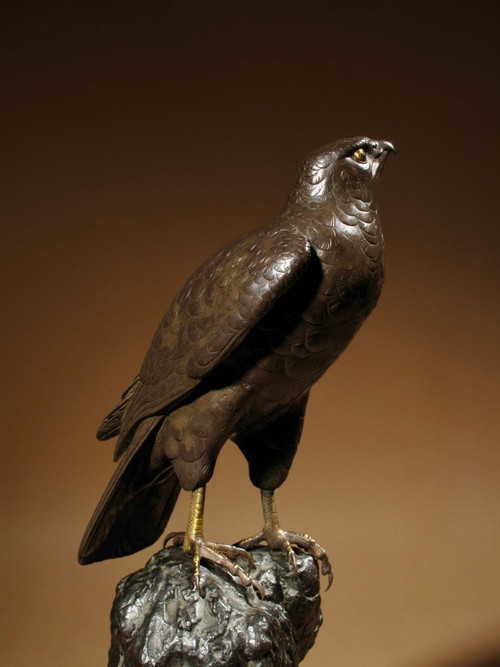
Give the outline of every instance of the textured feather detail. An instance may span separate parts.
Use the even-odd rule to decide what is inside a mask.
[[[86,564],[101,560],[129,555],[154,543],[163,532],[177,500],[180,490],[179,482],[169,462],[163,460],[161,467],[155,470],[150,467],[151,452],[161,418],[151,418],[144,421],[136,431],[129,448],[121,460],[93,515],[82,540],[78,556],[80,564]]]
[[[121,429],[122,422],[124,413],[128,404],[132,397],[139,383],[139,376],[137,376],[132,383],[123,394],[120,402],[103,421],[97,432],[97,438],[100,440],[106,440],[118,435]]]
[[[270,223],[231,242],[208,259],[186,282],[160,323],[139,374],[97,432],[100,440],[118,435],[114,458],[122,457],[84,536],[79,556],[82,563],[129,554],[152,543],[160,535],[175,504],[180,487],[190,491],[210,481],[219,451],[226,440],[233,437],[248,460],[253,483],[269,491],[280,485],[286,477],[298,443],[309,389],[342,353],[378,301],[384,277],[384,244],[377,213],[377,191],[381,166],[393,146],[387,142],[357,137],[336,142],[312,153],[303,160],[282,213]]]
[[[123,407],[122,424],[116,449],[117,456],[126,448],[130,433],[140,420],[155,414],[167,414],[177,407],[193,393],[204,378],[233,351],[280,298],[295,284],[307,267],[311,258],[310,244],[302,234],[290,226],[284,230],[282,222],[248,233],[217,252],[194,273],[179,293],[159,325],[140,372],[138,385]]]

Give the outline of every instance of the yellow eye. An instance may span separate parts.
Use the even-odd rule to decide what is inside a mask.
[[[363,163],[367,161],[367,158],[365,150],[363,148],[359,148],[354,152],[353,157],[357,162]]]

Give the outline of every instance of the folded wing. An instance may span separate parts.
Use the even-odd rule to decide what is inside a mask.
[[[308,265],[311,257],[311,250],[307,238],[285,225],[271,224],[238,239],[221,249],[199,268],[180,291],[159,325],[138,377],[124,395],[122,401],[102,424],[98,436],[105,439],[120,432],[114,456],[118,458],[128,446],[134,429],[140,421],[153,415],[169,413],[189,397],[199,385],[242,341],[276,302],[299,278]]]

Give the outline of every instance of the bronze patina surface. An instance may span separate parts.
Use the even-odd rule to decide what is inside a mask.
[[[378,301],[384,278],[384,243],[377,210],[377,190],[382,165],[393,147],[389,142],[357,137],[337,141],[309,154],[300,165],[282,213],[266,225],[231,242],[208,259],[185,283],[161,321],[140,371],[117,406],[103,422],[97,434],[100,440],[118,436],[115,452],[119,464],[91,520],[81,544],[79,559],[82,564],[132,553],[153,543],[162,535],[181,488],[194,492],[187,532],[171,534],[172,539],[194,557],[195,580],[198,585],[200,558],[221,564],[247,584],[255,582],[234,560],[242,548],[206,542],[202,530],[204,488],[212,476],[218,453],[228,438],[236,443],[248,461],[251,482],[261,490],[265,524],[262,532],[237,544],[250,549],[263,542],[284,552],[295,569],[294,544],[321,560],[322,572],[331,578],[331,568],[325,551],[311,537],[283,530],[279,525],[273,493],[286,479],[299,441],[310,388],[342,353]]]

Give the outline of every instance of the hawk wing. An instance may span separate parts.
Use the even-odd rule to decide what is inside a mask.
[[[191,277],[178,294],[158,327],[137,379],[133,383],[131,390],[124,394],[124,399],[103,423],[99,432],[101,438],[110,437],[118,432],[116,415],[120,418],[119,437],[115,452],[116,458],[126,449],[132,430],[142,419],[157,414],[166,414],[179,406],[214,368],[233,351],[280,297],[284,295],[299,278],[308,265],[311,257],[311,247],[306,237],[284,223],[274,223],[241,237],[220,250],[205,262]],[[115,418],[113,431],[113,414]]]

